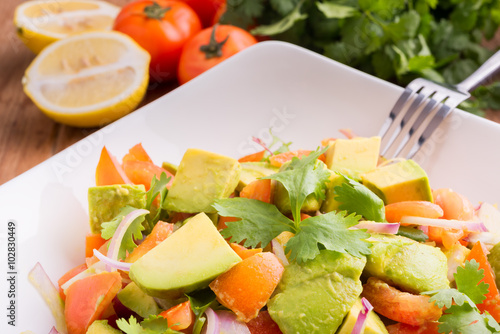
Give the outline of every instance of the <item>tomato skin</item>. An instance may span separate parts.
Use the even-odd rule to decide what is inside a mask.
[[[180,304],[176,305],[165,311],[159,314],[161,316],[167,319],[168,323],[171,327],[170,328],[177,331],[187,329],[193,322],[194,316],[191,310],[190,304],[189,300]]]
[[[123,163],[123,169],[130,181],[135,184],[143,184],[146,190],[150,189],[151,182],[154,175],[159,180],[162,173],[166,173],[167,177],[172,177],[167,185],[169,189],[173,181],[173,175],[169,172],[160,167],[157,166],[152,163],[146,161],[132,160],[128,160]]]
[[[113,29],[126,34],[131,37],[151,55],[150,70],[150,77],[151,81],[162,82],[175,79],[176,75],[177,67],[183,46],[189,39],[201,30],[201,22],[197,15],[192,8],[182,2],[170,0],[139,0],[130,3],[123,7],[115,20]],[[164,8],[169,8],[161,19],[151,18],[144,13],[145,8],[154,4],[155,2]]]
[[[178,70],[178,80],[180,84],[184,84],[205,71],[211,68],[244,49],[257,43],[257,40],[248,32],[240,28],[229,25],[218,25],[216,26],[204,29],[187,42],[182,51],[180,58]],[[227,41],[222,45],[221,52],[221,56],[217,56],[207,59],[206,53],[200,50],[200,47],[208,45],[211,39],[212,29],[215,29],[215,39],[219,44],[228,37]]]
[[[226,0],[180,0],[190,6],[198,15],[204,27],[208,27],[212,25],[219,20],[215,21],[216,18],[221,15],[220,11],[224,10],[225,12]]]

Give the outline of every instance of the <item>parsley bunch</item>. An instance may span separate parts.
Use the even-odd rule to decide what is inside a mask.
[[[241,198],[233,198],[216,200],[214,207],[220,215],[241,218],[238,222],[227,222],[227,228],[220,233],[226,238],[230,238],[234,243],[243,241],[246,247],[266,246],[281,233],[285,231],[291,232],[295,235],[286,243],[286,252],[291,252],[290,259],[302,263],[315,258],[319,253],[321,248],[349,254],[358,257],[369,254],[371,244],[365,240],[371,235],[363,230],[350,230],[349,228],[357,224],[361,216],[354,213],[347,215],[346,211],[338,212],[331,212],[301,220],[300,210],[307,196],[314,194],[320,199],[323,195],[330,173],[320,164],[315,163],[319,157],[326,149],[316,151],[301,159],[293,158],[287,169],[267,177],[282,183],[288,192],[289,196],[293,220],[282,214],[274,205],[256,200]]]
[[[244,28],[255,27],[251,32],[256,35],[265,36],[297,44],[358,69],[404,86],[415,77],[424,77],[435,81],[456,84],[468,76],[491,55],[491,51],[482,46],[483,38],[492,39],[500,24],[500,0],[486,0],[482,1],[468,0],[363,0],[227,0],[228,9],[222,18],[222,22],[233,24]],[[484,108],[500,109],[500,82],[478,89],[474,93],[476,99],[462,104],[462,108],[477,112]]]

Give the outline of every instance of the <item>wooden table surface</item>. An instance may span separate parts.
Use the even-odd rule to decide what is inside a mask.
[[[56,123],[42,114],[23,92],[21,81],[25,70],[34,58],[34,54],[18,39],[12,22],[15,8],[23,0],[1,0],[0,5],[0,157],[0,185],[29,169],[97,130],[74,128]],[[176,87],[175,82],[149,89],[141,106],[150,102]],[[500,113],[488,112],[487,117],[496,121],[500,121]],[[118,5],[123,5],[130,1],[124,0],[107,0]],[[500,41],[500,34],[497,34],[497,41]]]

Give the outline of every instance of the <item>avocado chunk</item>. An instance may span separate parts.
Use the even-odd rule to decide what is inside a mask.
[[[336,196],[335,191],[335,187],[340,186],[346,180],[343,176],[336,173],[332,173],[325,193],[325,199],[321,206],[321,212],[325,213],[337,210],[342,203],[335,199]]]
[[[327,250],[322,250],[316,258],[300,265],[294,262],[287,266],[273,297],[268,302],[268,310],[271,317],[278,325],[283,333],[334,333],[342,323],[344,318],[356,301],[362,291],[362,286],[359,278],[366,262],[366,258],[357,258],[350,255]]]
[[[136,313],[143,318],[147,318],[151,315],[157,315],[161,311],[153,297],[152,297],[147,294],[142,290],[133,282],[131,282],[123,289],[117,294],[117,297],[122,304],[129,309]]]
[[[265,177],[278,172],[278,168],[266,162],[244,162],[240,163],[241,167],[241,172],[240,179],[238,185],[236,189],[240,191],[246,186],[250,183],[258,179],[258,178]]]
[[[173,175],[175,176],[177,172],[178,168],[178,166],[169,162],[163,162],[162,164],[162,168],[169,172]]]
[[[280,182],[273,180],[272,185],[272,202],[282,213],[286,215],[291,213],[291,209],[289,196],[288,192],[284,186]],[[320,209],[323,202],[323,200],[313,193],[307,196],[301,208],[301,211],[308,212],[314,212]],[[315,163],[315,169],[320,168],[326,169],[326,165],[322,161],[318,160]],[[280,171],[284,171],[289,169],[290,161],[281,166]]]
[[[187,293],[206,287],[214,279],[242,260],[231,248],[205,213],[200,213],[190,219],[181,227],[170,236],[131,265],[129,276],[141,289],[151,296],[163,298],[177,298]]]
[[[114,328],[110,325],[109,325],[107,320],[95,320],[89,327],[87,330],[86,334],[119,334],[123,333],[121,331]]]
[[[380,197],[386,205],[397,202],[406,201],[433,201],[432,194],[428,178],[424,170],[413,160],[405,160],[400,162],[391,164],[381,167],[375,169],[362,175],[363,184]]]
[[[500,287],[500,243],[497,243],[490,251],[488,255],[488,260],[495,274],[496,279],[495,280],[497,287]]]
[[[371,254],[367,256],[367,263],[365,269],[367,274],[392,283],[400,288],[409,292],[416,293],[449,288],[447,260],[446,256],[439,248],[417,242],[402,236],[382,234],[373,234],[369,241],[373,243],[371,250]]]
[[[361,299],[358,298],[346,317],[345,318],[343,323],[337,334],[350,334],[354,327],[357,320],[358,316],[363,308],[362,304]],[[365,322],[365,326],[363,334],[389,334],[384,324],[376,313],[372,309],[368,314],[367,318]]]
[[[185,153],[181,161],[166,199],[166,209],[170,211],[189,213],[196,213],[200,212],[215,213],[216,211],[212,206],[215,199],[225,198],[229,197],[234,191],[239,182],[241,167],[237,160],[221,155],[197,149],[188,149]]]
[[[380,153],[380,137],[371,137],[369,138],[357,137],[352,139],[339,139],[329,142],[329,147],[325,155],[325,162],[328,168],[359,180],[359,175],[372,170],[376,168]]]
[[[90,228],[92,233],[101,233],[101,224],[112,220],[119,212],[122,208],[128,205],[138,209],[143,209],[146,205],[146,193],[144,185],[136,185],[122,184],[120,185],[116,185],[98,186],[89,188],[88,193]]]

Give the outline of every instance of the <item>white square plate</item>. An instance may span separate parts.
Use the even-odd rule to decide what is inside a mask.
[[[403,89],[301,48],[281,42],[263,42],[248,49],[165,96],[93,134],[25,173],[0,187],[0,224],[1,250],[0,307],[3,311],[0,322],[1,333],[18,333],[28,330],[47,334],[54,323],[50,312],[39,295],[27,280],[28,271],[39,261],[54,282],[69,269],[84,262],[84,236],[89,230],[87,210],[87,188],[94,185],[95,169],[103,144],[119,159],[135,144],[141,142],[156,163],[167,161],[178,163],[187,147],[196,147],[235,157],[239,157],[259,150],[250,138],[256,135],[269,143],[269,128],[282,139],[294,142],[293,147],[315,149],[325,137],[341,137],[337,129],[350,128],[358,135],[367,136],[377,135],[380,127]],[[475,203],[481,200],[500,204],[500,125],[458,110],[441,125],[422,154],[416,159],[428,172],[432,188],[449,187],[467,196]],[[16,222],[17,256],[14,270],[9,270],[7,266],[7,221]],[[12,299],[16,303],[16,327],[9,326],[6,309]],[[16,277],[15,299],[8,296],[7,272],[14,271]]]

